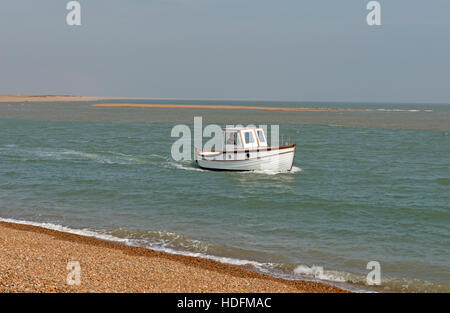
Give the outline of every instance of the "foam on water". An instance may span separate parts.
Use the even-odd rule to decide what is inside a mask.
[[[302,169],[298,167],[295,166],[294,165],[290,171],[282,171],[262,170],[246,171],[238,172],[240,171],[234,173],[238,174],[261,174],[268,175],[289,174],[294,174],[302,171]],[[173,161],[175,162],[168,162],[169,166],[174,168],[189,171],[209,172],[213,172],[212,171],[195,166],[193,163],[181,162],[177,162]]]
[[[64,226],[51,223],[29,221],[19,220],[8,218],[4,218],[0,217],[0,221],[3,222],[19,224],[26,225],[35,226],[57,231],[74,234],[78,235],[91,237],[103,240],[112,241],[118,242],[126,244],[130,244],[132,240],[125,238],[121,238],[99,233],[88,229],[75,229]]]
[[[151,163],[155,161],[167,161],[166,157],[156,154],[151,154],[144,157],[129,155],[117,152],[110,151],[90,152],[80,151],[63,148],[45,148],[41,147],[33,148],[20,148],[20,146],[8,144],[0,148],[3,153],[8,156],[15,156],[20,157],[26,161],[31,159],[34,160],[53,160],[57,161],[68,160],[91,160],[95,162],[106,164],[120,164],[124,165],[131,164],[140,164]]]
[[[294,174],[302,171],[302,169],[298,167],[294,166],[293,166],[291,170],[287,171],[283,171],[265,170],[258,170],[242,172],[239,173],[250,174],[260,174],[271,175],[290,174]]]
[[[169,166],[173,168],[178,169],[189,171],[206,172],[211,172],[209,171],[195,166],[191,163],[184,163],[178,162],[172,161],[174,162],[168,162]]]
[[[327,271],[322,268],[324,267],[314,266],[309,267],[305,265],[298,265],[294,270],[294,274],[297,275],[302,276],[306,276],[319,279],[320,280],[337,282],[341,282],[342,283],[348,281],[343,277],[342,273],[340,273],[336,271]]]

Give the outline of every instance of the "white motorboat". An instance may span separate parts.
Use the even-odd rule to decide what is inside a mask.
[[[266,137],[262,128],[237,128],[224,128],[225,150],[212,150],[206,151],[195,148],[195,161],[199,167],[212,170],[241,171],[253,171],[264,170],[280,172],[290,171],[292,169],[296,150],[296,144],[281,146],[268,146]]]

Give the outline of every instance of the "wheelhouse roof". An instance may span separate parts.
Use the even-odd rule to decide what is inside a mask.
[[[223,131],[235,131],[248,130],[263,129],[259,127],[232,127],[230,128],[222,128]]]

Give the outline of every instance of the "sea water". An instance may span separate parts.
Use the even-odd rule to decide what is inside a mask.
[[[257,105],[356,108],[366,111],[351,113],[301,113],[241,111],[91,108],[89,103],[21,103],[0,105],[0,219],[6,221],[19,221],[165,251],[208,258],[239,265],[285,278],[327,281],[353,290],[450,292],[450,106],[436,105],[261,103]],[[204,125],[215,123],[221,125],[243,123],[279,125],[283,141],[298,143],[293,171],[289,173],[257,172],[215,172],[199,169],[190,161],[175,162],[171,157],[171,145],[177,139],[170,136],[172,127],[180,123],[192,126],[193,116],[202,116]],[[381,286],[366,286],[369,261],[378,261],[381,268]],[[249,104],[240,102],[217,101],[210,104]]]

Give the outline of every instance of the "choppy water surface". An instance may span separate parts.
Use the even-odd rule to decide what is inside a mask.
[[[107,121],[83,121],[82,116],[89,117],[89,108],[83,106],[80,110],[68,105],[63,113],[48,112],[48,117],[30,114],[32,104],[0,104],[0,127],[0,218],[40,223],[65,230],[81,230],[101,237],[154,248],[213,258],[292,278],[330,280],[365,289],[366,266],[369,261],[379,261],[382,269],[382,286],[371,290],[432,291],[450,291],[450,173],[449,169],[450,137],[445,127],[392,127],[341,127],[343,117],[337,114],[322,117],[322,121],[297,122],[290,120],[280,124],[282,139],[298,142],[294,171],[290,173],[241,173],[211,172],[196,168],[189,162],[176,162],[171,159],[170,148],[174,140],[169,135],[175,121],[145,122],[133,119],[136,110],[103,111],[106,116],[115,115]],[[425,114],[411,119],[428,120],[429,125],[448,123],[448,109],[405,106],[410,114]],[[231,123],[235,113],[214,113],[204,116],[204,121]],[[398,126],[404,122],[406,112],[387,112]],[[272,113],[253,117],[246,113],[250,123],[267,122]],[[314,277],[313,265],[324,267],[324,274]],[[441,109],[440,121],[425,115]],[[370,111],[364,119],[373,121],[378,113]],[[178,112],[165,112],[176,121]],[[273,120],[283,120],[283,114],[275,115]],[[123,121],[115,122],[117,116],[124,116]],[[162,110],[156,110],[154,114],[163,116]],[[390,109],[378,106],[373,109]]]

